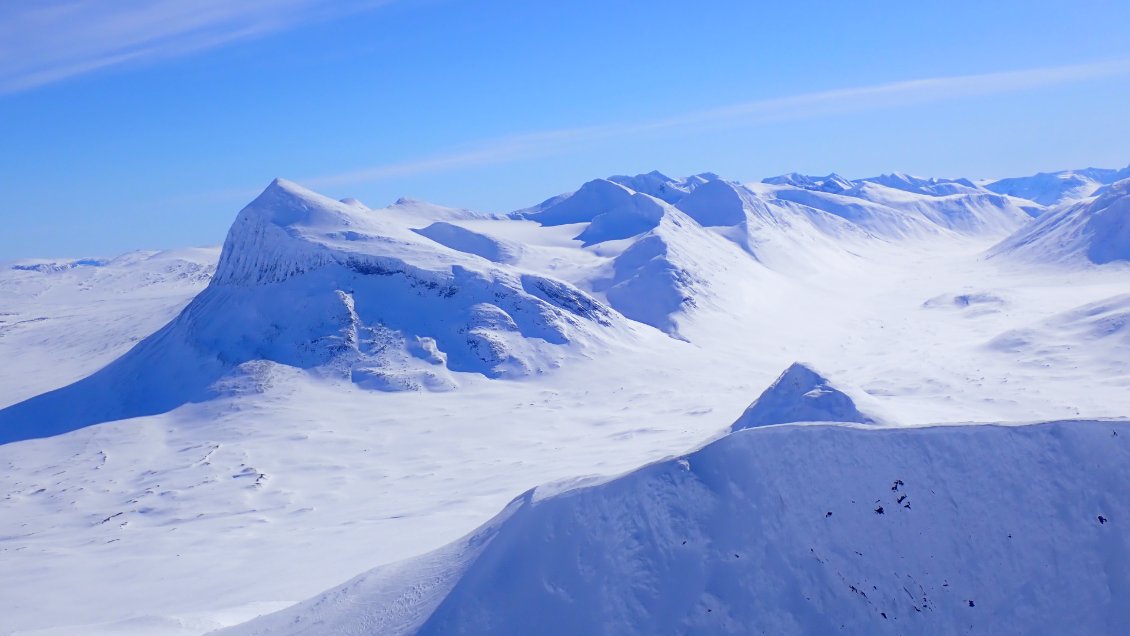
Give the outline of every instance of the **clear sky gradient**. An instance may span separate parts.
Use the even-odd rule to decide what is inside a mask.
[[[284,176],[336,197],[354,196],[376,208],[404,196],[498,212],[524,207],[595,177],[657,169],[676,176],[709,170],[740,181],[793,171],[863,177],[894,170],[927,176],[998,177],[1085,166],[1120,167],[1130,162],[1130,3],[1120,0],[951,2],[673,2],[457,0],[122,0],[114,2],[46,1],[0,3],[0,258],[112,255],[133,249],[219,244],[237,211],[274,177]]]

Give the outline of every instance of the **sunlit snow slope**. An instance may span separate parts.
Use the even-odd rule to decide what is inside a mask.
[[[556,541],[567,553],[586,530],[565,523],[575,513],[595,519],[588,545],[616,557],[607,537],[627,537],[641,552],[610,563],[608,599],[592,616],[613,626],[664,599],[688,631],[743,631],[731,581],[763,592],[775,609],[760,623],[788,633],[784,611],[806,628],[836,613],[857,633],[910,625],[903,633],[931,632],[911,604],[924,590],[939,626],[997,628],[1012,609],[1000,610],[1000,597],[965,579],[957,608],[946,605],[944,557],[980,575],[980,558],[1017,580],[997,581],[999,589],[1041,605],[1016,624],[1031,626],[1061,587],[1003,561],[1014,544],[1056,557],[1083,630],[1102,633],[1111,615],[1096,562],[1119,563],[1118,544],[1096,543],[1118,528],[1120,496],[1108,494],[1117,425],[1101,420],[1130,415],[1130,266],[1116,257],[1126,210],[1117,182],[1048,203],[987,189],[982,181],[896,174],[853,181],[793,174],[745,185],[708,173],[682,178],[619,174],[506,215],[447,208],[407,198],[372,209],[353,199],[337,201],[280,179],[237,215],[220,255],[216,249],[134,253],[118,258],[0,263],[0,634],[195,636],[309,599],[371,568],[382,568],[341,598],[360,603],[345,613],[328,598],[295,608],[308,621],[379,615],[404,629],[471,629],[469,607],[485,620],[516,626],[530,614],[501,615],[485,554],[529,584],[534,571],[515,561],[524,541]],[[590,490],[520,499],[470,544],[460,539],[493,518],[521,491],[579,475],[603,476],[682,454],[737,427],[741,429],[687,460],[652,467]],[[1027,515],[1056,506],[1042,521],[1056,541],[1080,554],[1094,579],[1076,580],[1076,565],[1045,544],[1011,543],[1035,522]],[[681,522],[710,542],[659,542],[647,532],[658,511],[685,508]],[[588,595],[549,552],[529,561],[578,604]],[[685,589],[657,576],[684,554],[700,564]],[[575,627],[531,584],[513,593]],[[901,479],[913,510],[887,510],[886,489]],[[938,423],[1078,421],[1025,427],[937,426]],[[730,568],[754,557],[781,585]],[[892,581],[909,573],[923,589],[901,593]],[[777,425],[795,420],[850,420],[852,425]],[[638,572],[648,590],[630,590],[625,573]],[[1036,249],[1001,250],[1024,235]],[[777,561],[762,541],[784,541]],[[723,528],[723,513],[743,523]]]
[[[1130,535],[1120,529],[1130,512],[1130,426],[1125,422],[1074,421],[1014,426],[940,426],[903,429],[871,429],[841,425],[794,424],[750,429],[739,420],[734,432],[686,456],[666,460],[597,485],[558,485],[525,493],[483,527],[453,545],[411,561],[374,570],[307,602],[222,633],[228,636],[343,634],[874,634],[1119,633],[1130,620]],[[828,381],[795,364],[743,415],[771,411],[784,422],[812,413],[864,420],[848,396],[836,392],[834,408],[814,410],[811,401],[829,399]]]

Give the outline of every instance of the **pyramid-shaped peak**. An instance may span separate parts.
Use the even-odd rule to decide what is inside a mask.
[[[801,363],[794,363],[783,373],[752,403],[732,426],[732,431],[769,425],[796,422],[847,422],[869,424],[878,424],[881,420],[860,411],[851,397],[836,387],[826,378],[809,366]]]
[[[326,196],[317,193],[289,180],[276,178],[250,203],[241,212],[236,222],[236,226],[249,223],[266,223],[283,226],[325,223],[348,225],[348,221],[342,218],[342,211],[349,211],[345,216],[353,212],[353,207]]]

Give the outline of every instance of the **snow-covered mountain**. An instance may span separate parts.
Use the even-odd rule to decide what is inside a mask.
[[[1120,440],[1130,434],[1125,422],[1074,421],[1031,425],[873,429],[841,425],[795,424],[762,428],[742,422],[755,412],[786,423],[810,417],[867,421],[845,396],[804,366],[794,365],[732,426],[734,432],[686,456],[665,460],[607,481],[554,484],[526,492],[485,525],[456,543],[410,561],[379,568],[291,608],[218,633],[227,636],[295,636],[331,633],[432,634],[532,633],[701,634],[736,633],[810,634],[995,633],[1115,633],[1130,617],[1120,593],[1130,581],[1130,540],[1116,526],[1129,509],[1130,447]]]
[[[991,256],[1006,256],[1047,263],[1084,262],[1103,264],[1119,261],[1130,261],[1130,178],[1109,185],[1099,196],[1050,212],[1003,241],[990,251]]]
[[[766,184],[790,186],[806,190],[813,190],[831,193],[841,193],[854,187],[853,183],[837,174],[833,173],[822,177],[799,174],[794,172],[779,176],[766,178],[761,181]]]
[[[983,187],[998,193],[1027,199],[1047,207],[1052,207],[1091,196],[1104,186],[1120,180],[1130,178],[1130,165],[1120,170],[1112,169],[1091,168],[1044,173],[1024,177],[1006,178],[988,183]]]
[[[496,215],[404,198],[382,209],[323,196],[286,181],[275,182],[237,216],[222,249],[0,264],[0,507],[0,634],[195,636],[291,606],[287,612],[245,627],[270,633],[398,633],[526,629],[532,621],[583,631],[658,631],[656,620],[688,632],[819,632],[824,620],[853,633],[951,633],[1048,629],[1120,634],[1121,537],[1124,425],[1102,419],[1130,415],[1127,268],[1092,264],[1087,254],[1120,255],[1123,185],[1105,184],[1085,199],[1052,207],[987,189],[977,180],[889,176],[859,180],[793,174],[745,185],[708,173],[678,179],[655,173],[597,179],[519,212]],[[983,258],[988,248],[1034,232],[1041,237],[1005,257]]]
[[[278,179],[240,213],[227,236],[212,282],[172,322],[96,373],[76,383],[0,410],[0,442],[50,435],[101,422],[164,412],[187,402],[202,401],[262,373],[264,367],[240,365],[266,361],[348,379],[359,386],[382,390],[427,389],[448,390],[457,386],[453,371],[513,378],[542,373],[560,364],[562,348],[582,349],[617,318],[603,304],[565,282],[530,273],[516,272],[427,238],[427,227],[418,234],[358,204],[335,201]]]
[[[1029,202],[1000,195],[979,187],[968,179],[943,179],[915,177],[901,173],[888,174],[849,182],[835,174],[824,177],[812,177],[793,173],[763,180],[764,185],[781,186],[772,190],[776,197],[824,210],[862,224],[882,236],[899,237],[937,231],[937,227],[966,234],[1007,233],[1015,230],[1041,209]]]
[[[801,421],[812,422],[849,422],[863,424],[878,424],[881,419],[860,411],[853,398],[810,367],[801,363],[794,363],[779,376],[743,413],[731,427],[732,431],[763,426]]]

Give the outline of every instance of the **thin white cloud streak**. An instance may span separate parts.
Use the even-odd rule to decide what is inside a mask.
[[[443,172],[559,153],[586,143],[667,131],[738,127],[872,111],[926,103],[1008,93],[1130,74],[1130,60],[1112,60],[1086,64],[969,75],[920,79],[758,100],[638,122],[561,129],[490,139],[465,148],[414,160],[379,165],[305,180],[311,187],[331,187]]]
[[[332,18],[386,4],[392,0],[154,0],[116,0],[110,3],[92,0],[0,1],[0,95],[24,91],[103,69],[181,57],[234,42],[257,38],[304,24]]]

